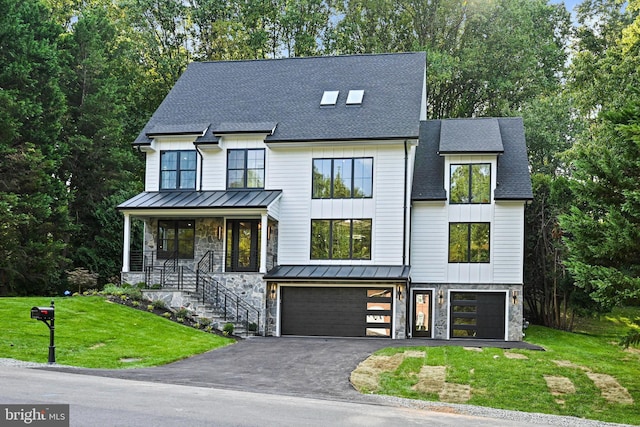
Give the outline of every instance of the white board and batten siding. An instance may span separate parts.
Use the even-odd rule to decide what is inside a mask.
[[[524,201],[506,202],[492,200],[490,204],[460,204],[450,205],[447,201],[433,202],[414,202],[412,209],[411,248],[411,273],[412,281],[418,283],[471,283],[521,284],[523,280],[524,238]],[[490,263],[448,263],[449,237],[449,224],[455,222],[490,222]],[[491,194],[496,187],[496,175],[497,165],[495,156],[468,156],[447,156],[445,163],[445,191],[449,189],[449,166],[453,163],[491,163]]]
[[[389,264],[398,265],[402,263],[402,257],[404,177],[404,147],[400,145],[348,145],[343,144],[308,147],[279,147],[269,150],[267,170],[267,188],[283,190],[280,206],[278,260],[280,264]],[[354,158],[357,157],[373,157],[373,197],[369,199],[312,199],[312,161],[317,158]],[[372,219],[372,237],[371,260],[310,260],[311,234],[311,219]]]
[[[154,140],[152,145],[153,149],[149,150],[145,150],[146,154],[145,171],[145,191],[159,191],[160,183],[160,156],[162,151],[171,151],[194,150],[193,142],[196,137],[161,137]],[[199,185],[199,175],[197,172],[196,177],[196,189]],[[197,166],[199,169],[199,160],[197,160]]]
[[[524,201],[518,201],[508,202],[504,201],[500,201],[495,204],[495,217],[492,229],[492,247],[494,271],[494,283],[517,284],[523,284],[524,240]]]

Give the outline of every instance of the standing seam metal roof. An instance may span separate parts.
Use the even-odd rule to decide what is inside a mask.
[[[136,209],[164,209],[187,208],[191,209],[198,208],[250,208],[267,207],[273,202],[282,194],[282,190],[229,190],[227,191],[178,191],[156,192],[143,192],[124,202],[117,207],[121,210]]]

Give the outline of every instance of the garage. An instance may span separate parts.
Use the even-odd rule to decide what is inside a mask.
[[[392,288],[350,287],[308,287],[282,286],[280,290],[281,312],[281,335],[316,336],[363,337],[391,337],[393,300],[392,295]]]
[[[505,303],[506,297],[504,292],[461,292],[451,291],[450,320],[450,338],[465,338],[496,339],[505,340]]]

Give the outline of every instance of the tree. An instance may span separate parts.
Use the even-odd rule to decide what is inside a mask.
[[[333,53],[368,53],[425,50],[427,54],[427,96],[428,114],[430,118],[512,115],[528,100],[555,90],[560,80],[566,60],[565,44],[569,29],[569,14],[562,5],[550,5],[544,0],[498,0],[493,2],[458,0],[446,0],[427,2],[416,0],[345,0],[336,9],[343,16],[327,35],[327,45]]]
[[[569,251],[568,266],[578,287],[585,290],[602,311],[606,311],[616,305],[640,296],[640,103],[636,100],[623,109],[602,113],[602,122],[592,129],[592,139],[582,141],[573,148],[574,178],[572,182],[577,203],[561,220],[561,224],[568,234],[566,241]]]
[[[133,130],[126,128],[136,99],[130,96],[137,90],[130,75],[140,71],[129,65],[131,47],[121,35],[116,22],[111,21],[105,8],[101,7],[91,8],[87,7],[81,13],[64,40],[67,63],[65,69],[65,90],[67,94],[69,110],[65,120],[64,135],[70,151],[63,162],[65,177],[70,193],[69,209],[74,225],[70,238],[68,254],[76,268],[87,268],[99,276],[102,282],[115,276],[119,271],[122,249],[122,221],[116,211],[116,206],[141,190],[142,161],[130,147],[138,129]]]
[[[14,1],[0,0],[0,71],[0,207],[1,229],[0,293],[49,293],[54,291],[66,263],[63,252],[69,226],[66,207],[67,193],[59,172],[60,162],[67,149],[58,138],[62,128],[61,119],[65,111],[64,97],[59,84],[58,76],[60,69],[56,44],[61,28],[49,21],[49,11],[36,0]]]

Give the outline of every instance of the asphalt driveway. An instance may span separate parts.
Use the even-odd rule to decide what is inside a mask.
[[[348,400],[362,400],[362,396],[349,383],[350,374],[360,362],[379,349],[387,347],[456,345],[540,349],[525,342],[452,340],[448,341],[432,340],[403,340],[293,337],[280,338],[270,337],[258,337],[239,341],[235,344],[160,367],[122,370],[75,369],[66,371],[109,377],[184,385],[227,389],[296,396]]]

